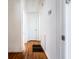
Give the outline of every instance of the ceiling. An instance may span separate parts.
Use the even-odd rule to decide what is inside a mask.
[[[43,1],[44,0],[24,0],[24,7],[27,12],[39,12],[41,5]]]

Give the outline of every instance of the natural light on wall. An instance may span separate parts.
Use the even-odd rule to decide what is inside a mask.
[[[22,17],[21,15],[22,19],[21,18],[22,22],[22,26],[23,30],[22,28],[22,33],[23,39],[22,37],[23,43],[23,50],[24,48],[24,43],[27,43],[27,41],[32,40],[39,40],[39,10],[40,4],[40,0],[36,0],[32,1],[33,0],[27,0],[27,3],[26,0],[21,0],[21,7]],[[39,7],[38,8],[38,6],[39,6]]]

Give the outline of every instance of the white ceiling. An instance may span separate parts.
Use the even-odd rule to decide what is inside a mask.
[[[39,12],[41,5],[41,4],[43,0],[24,0],[24,7],[27,12]]]

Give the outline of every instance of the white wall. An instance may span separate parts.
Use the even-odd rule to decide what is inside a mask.
[[[8,14],[9,18],[8,16],[8,51],[11,52],[20,52],[21,50],[21,20],[20,7],[20,0],[9,0],[8,11],[9,11]]]
[[[39,27],[40,36],[42,43],[42,45],[48,57],[48,59],[56,59],[56,0],[45,0],[44,2],[44,6],[42,8],[40,13],[40,17],[39,24],[40,24]],[[48,14],[48,11],[52,10],[50,11],[52,11],[51,15]],[[46,45],[46,50],[45,48]],[[46,41],[46,42],[45,43],[45,41]]]
[[[25,10],[28,10],[25,12],[39,12],[41,4],[40,6],[40,4],[42,0],[22,0],[24,5]]]

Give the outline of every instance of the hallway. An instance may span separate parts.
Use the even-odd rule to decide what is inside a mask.
[[[9,54],[9,56],[12,55],[9,59],[23,59],[23,57],[21,57],[21,55],[24,56],[25,59],[58,59],[62,56],[58,56],[60,55],[60,52],[62,52],[62,48],[60,51],[60,47],[63,48],[63,47],[59,45],[64,45],[59,43],[61,42],[62,43],[63,43],[62,39],[60,42],[61,36],[63,33],[63,27],[62,29],[63,25],[62,27],[63,23],[62,24],[63,20],[64,19],[61,19],[63,14],[60,12],[62,12],[61,8],[59,8],[61,3],[57,4],[60,0],[56,1],[57,0],[9,0],[9,36],[8,43],[9,41],[8,47],[8,51],[9,53],[13,53],[14,54]],[[21,54],[15,53],[17,52],[21,52]],[[64,55],[63,52],[62,55]],[[64,59],[63,57],[62,59]]]

